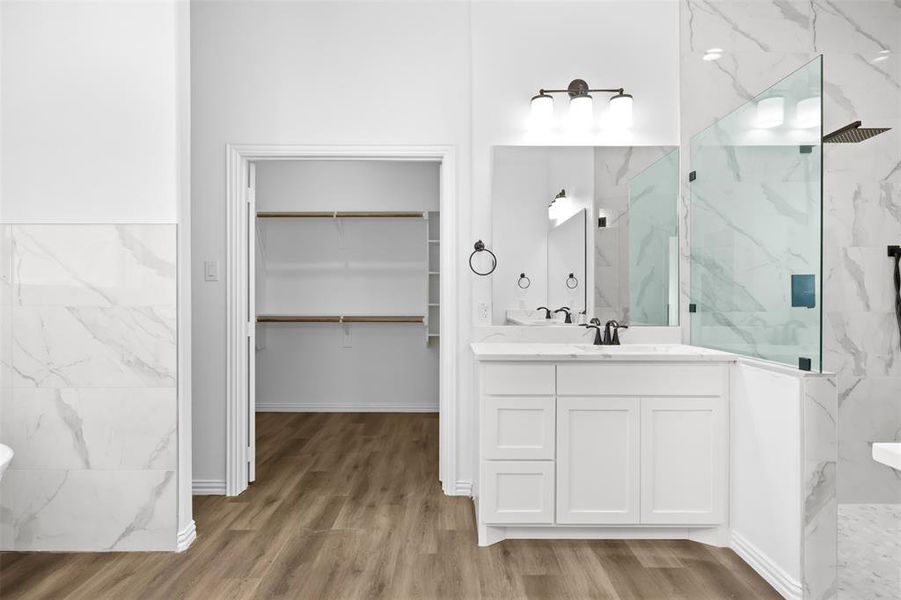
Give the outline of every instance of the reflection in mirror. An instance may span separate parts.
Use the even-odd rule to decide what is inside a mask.
[[[678,324],[678,281],[679,275],[678,210],[679,161],[677,151],[673,151],[630,179],[629,184],[629,302],[628,319],[632,325],[652,325],[661,326]]]
[[[493,247],[498,257],[498,267],[492,278],[492,322],[496,324],[541,325],[563,323],[564,313],[551,313],[551,319],[545,319],[546,312],[537,307],[549,307],[551,311],[567,306],[574,312],[573,322],[586,307],[586,289],[591,289],[589,272],[585,267],[586,232],[584,228],[594,197],[594,153],[591,147],[495,147],[493,153],[492,175]],[[552,254],[562,266],[564,248],[578,247],[583,267],[572,266],[562,275],[549,273],[550,269],[568,269],[561,266],[551,267],[548,259]],[[582,212],[583,231],[577,240],[553,242],[559,250],[550,250],[549,237],[559,238],[578,222],[570,218]],[[578,287],[573,292],[564,287],[570,271],[579,280]],[[532,282],[524,290],[518,283],[523,272]],[[563,228],[557,233],[552,233],[558,226]]]
[[[568,307],[573,315],[582,314],[586,309],[586,288],[585,284],[586,262],[586,209],[582,209],[559,223],[551,222],[547,237],[547,257],[548,307]]]
[[[634,325],[678,326],[678,204],[679,192],[678,169],[678,150],[673,147],[597,147],[595,151],[596,176],[595,205],[599,221],[595,237],[593,314],[603,322],[613,319]]]
[[[552,312],[562,307],[570,308],[574,325],[593,317],[641,325],[678,325],[678,154],[673,147],[497,147],[493,149],[492,174],[493,247],[499,258],[498,270],[492,275],[493,324],[534,325],[564,325],[565,314]]]

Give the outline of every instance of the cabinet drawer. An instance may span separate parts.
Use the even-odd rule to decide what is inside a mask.
[[[481,413],[481,445],[482,457],[486,459],[541,460],[553,460],[555,453],[555,398],[549,397],[484,396],[482,400]]]
[[[718,396],[726,391],[726,370],[722,365],[697,364],[564,364],[558,366],[557,379],[557,394],[562,395],[586,396],[595,395],[646,396]]]
[[[481,372],[481,390],[483,394],[500,395],[555,395],[556,367],[552,364],[489,364],[483,366]]]
[[[549,461],[482,461],[479,506],[481,520],[488,524],[552,524],[554,520],[554,487],[555,483],[554,463]]]

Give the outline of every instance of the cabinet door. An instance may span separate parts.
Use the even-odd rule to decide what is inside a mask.
[[[725,443],[725,412],[722,397],[702,398],[641,398],[641,522],[647,524],[718,524],[724,519],[726,491],[726,467],[729,450]]]
[[[492,460],[554,460],[555,417],[554,412],[555,398],[549,397],[483,396],[482,401],[481,428],[482,458]]]
[[[595,397],[591,398],[557,398],[557,522],[569,524],[618,524],[639,522],[640,416],[640,398]]]
[[[550,461],[482,461],[479,509],[481,520],[488,524],[552,524],[554,519],[554,463]]]

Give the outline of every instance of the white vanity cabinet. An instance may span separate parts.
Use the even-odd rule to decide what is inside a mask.
[[[605,537],[605,532],[627,537],[677,537],[688,528],[717,528],[725,523],[728,488],[728,364],[715,362],[659,362],[593,361],[513,362],[479,362],[478,477],[474,491],[478,513],[480,544],[485,545],[511,537]]]

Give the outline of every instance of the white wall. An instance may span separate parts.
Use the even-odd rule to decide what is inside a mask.
[[[523,121],[530,97],[538,87],[567,83],[576,76],[601,85],[623,85],[636,96],[636,129],[618,142],[633,144],[672,145],[678,138],[678,5],[673,2],[303,2],[206,2],[192,2],[193,218],[204,226],[195,228],[194,261],[225,260],[225,181],[224,148],[227,143],[364,144],[446,144],[456,146],[461,280],[458,311],[460,351],[458,370],[459,407],[456,488],[464,491],[469,480],[472,360],[467,346],[478,303],[491,303],[490,282],[471,275],[465,262],[476,237],[490,243],[490,146],[527,143]],[[206,283],[195,279],[194,448],[195,476],[204,480],[225,477],[225,281]],[[588,140],[588,145],[617,141],[610,136]]]
[[[469,200],[469,6],[459,2],[406,3],[216,2],[192,2],[193,216],[196,224],[193,249],[196,263],[207,260],[225,261],[225,144],[230,143],[365,144],[453,145],[457,150],[458,199],[466,223]],[[203,282],[199,272],[194,281],[194,330],[196,350],[194,364],[194,462],[196,479],[225,479],[225,282]]]
[[[175,0],[136,2],[90,1],[57,2],[12,0],[2,2],[0,114],[0,219],[6,222],[108,223],[113,222],[177,222],[177,110],[176,11],[180,10]]]

